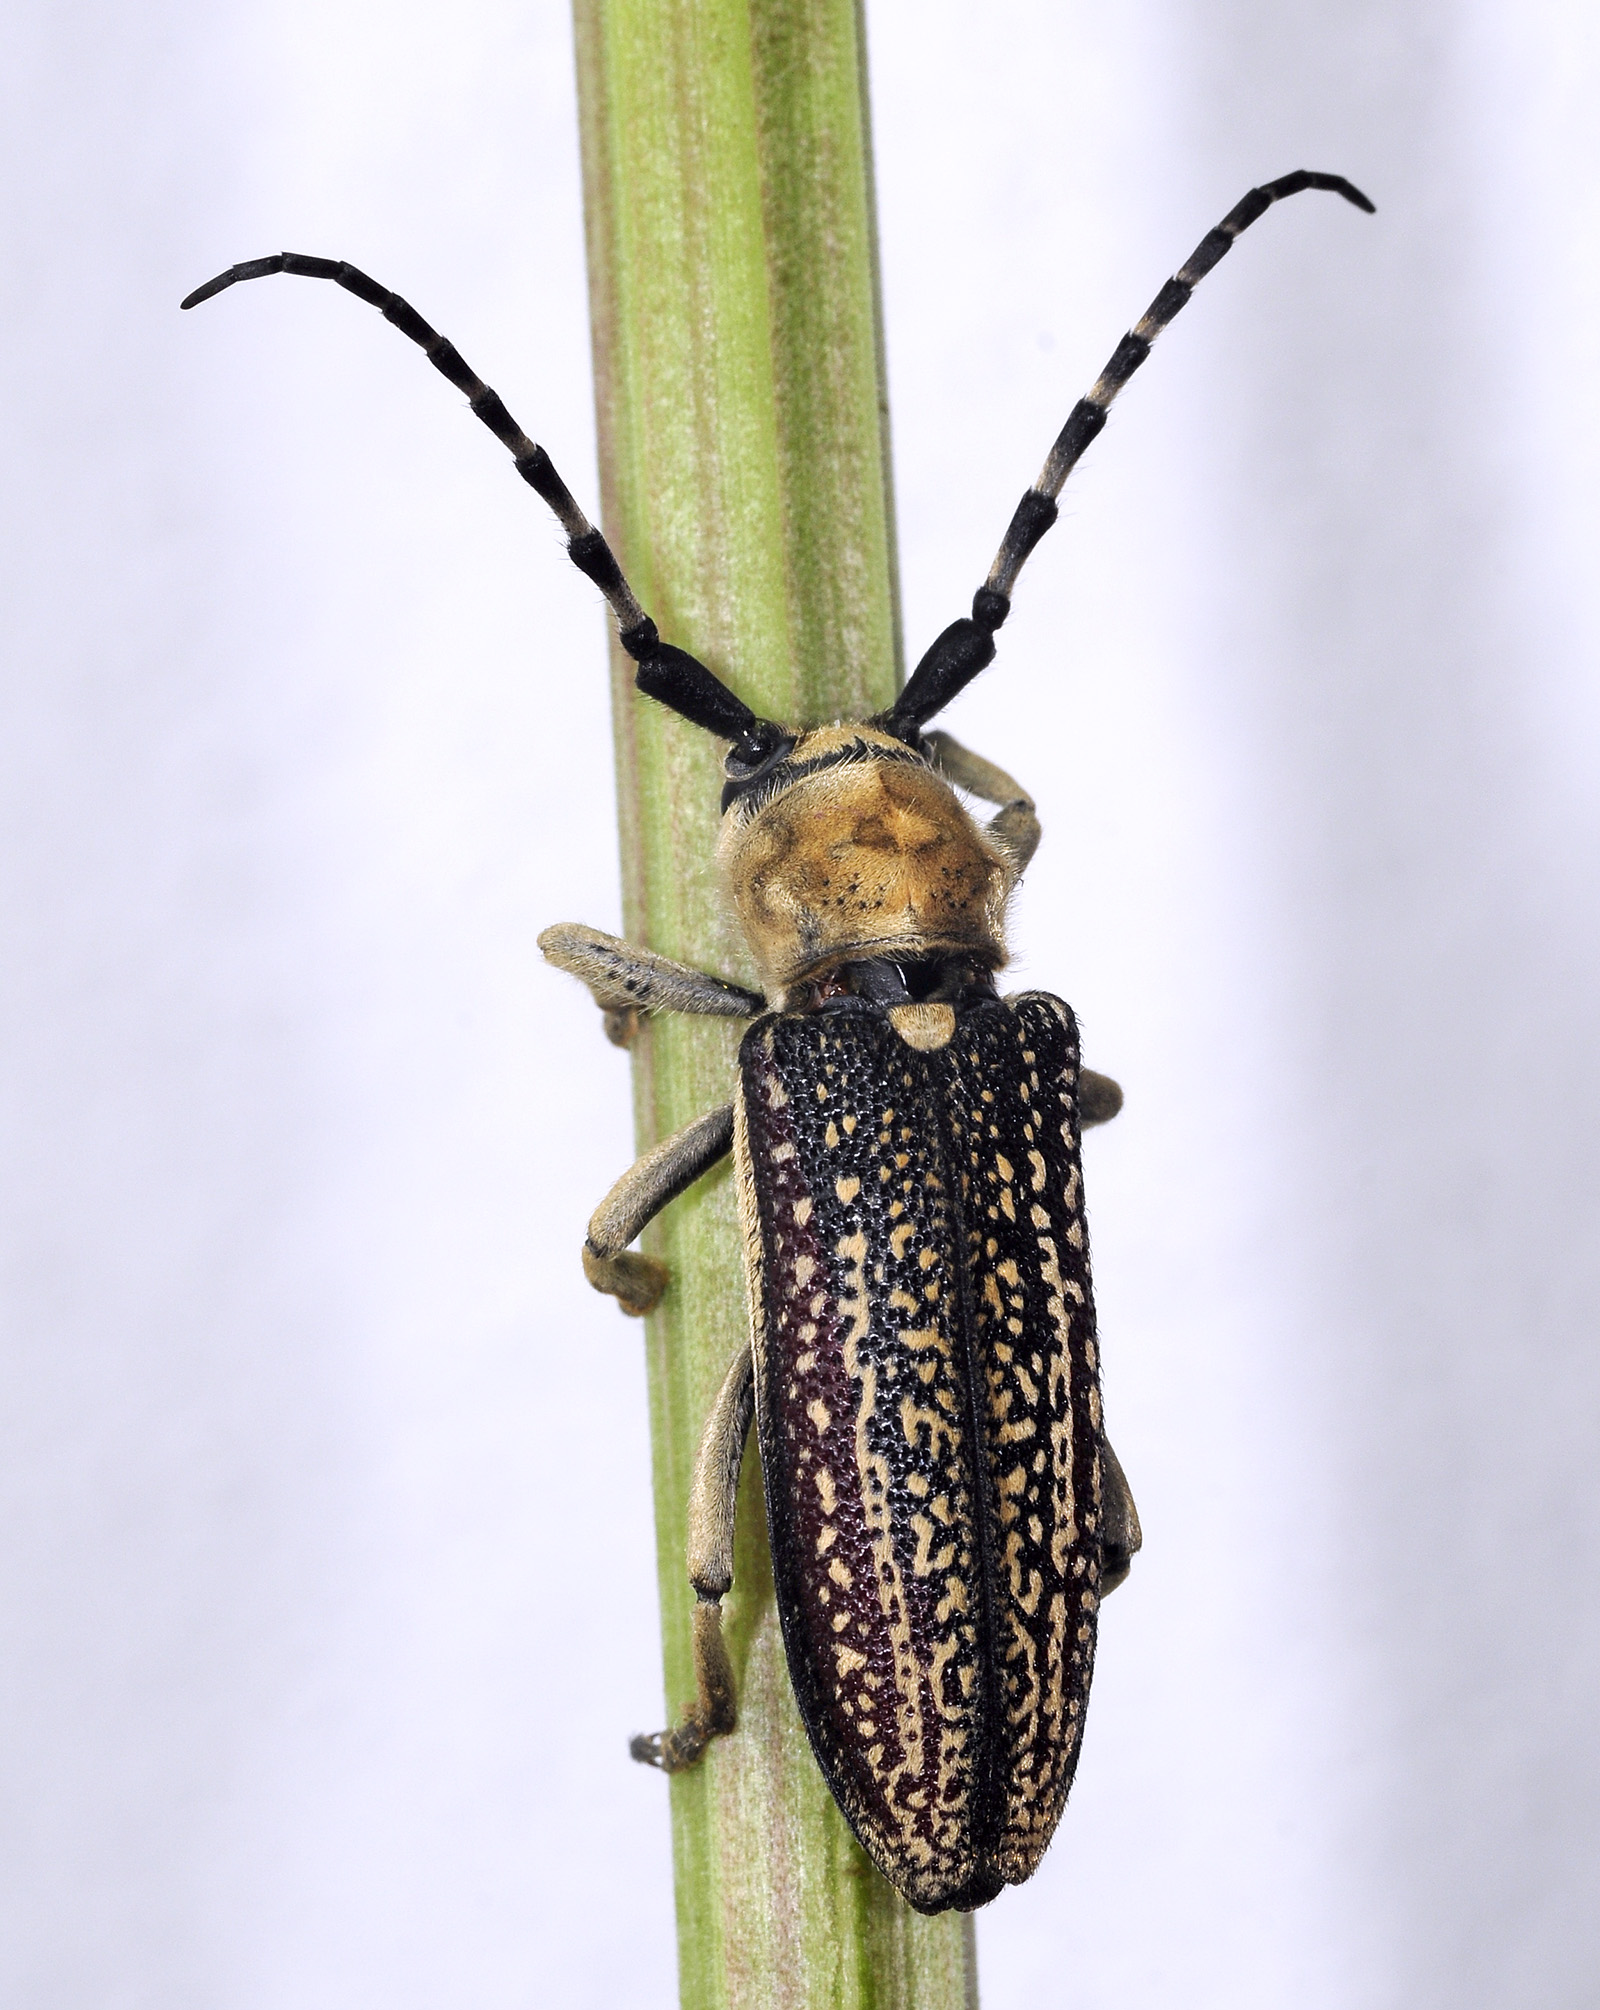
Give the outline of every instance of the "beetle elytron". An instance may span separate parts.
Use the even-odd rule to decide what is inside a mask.
[[[745,1247],[751,1339],[731,1366],[706,1428],[691,1489],[689,1554],[698,1696],[675,1728],[634,1742],[634,1757],[678,1771],[735,1726],[734,1682],[721,1635],[720,1600],[731,1586],[736,1485],[752,1415],[758,1424],[779,1609],[792,1683],[813,1750],[838,1803],[870,1857],[917,1910],[973,1909],[1033,1873],[1057,1824],[1074,1772],[1090,1681],[1099,1600],[1125,1576],[1141,1535],[1130,1491],[1103,1429],[1079,1156],[1079,1131],[1121,1107],[1117,1084],[1081,1068],[1072,1012],[1048,993],[998,996],[1007,901],[1041,836],[1032,801],[1008,774],[925,726],[989,662],[1022,564],[1057,516],[1056,495],[1152,343],[1238,236],[1276,200],[1312,188],[1374,206],[1344,178],[1302,170],[1249,192],[1167,283],[1065,423],[1035,486],[1024,494],[971,613],[938,636],[887,713],[871,720],[789,728],[757,717],[705,665],[664,641],[546,456],[456,353],[407,303],[344,262],[286,253],[234,266],[186,298],[187,309],[238,281],[281,272],[331,279],[382,311],[462,391],[566,529],[569,555],[608,599],[642,691],[728,743],[719,867],[762,981],[760,994],[577,925],[546,930],[543,953],[586,983],[624,1045],[643,1010],[748,1017],[733,1100],[644,1155],[593,1215],[582,1257],[588,1279],[633,1314],[647,1313],[666,1285],[665,1267],[627,1247],[660,1209],[732,1149]],[[957,799],[957,788],[998,808],[981,828]]]

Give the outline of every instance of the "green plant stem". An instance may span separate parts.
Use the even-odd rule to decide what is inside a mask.
[[[698,654],[762,714],[796,724],[871,713],[890,702],[899,673],[898,622],[862,36],[857,0],[575,0],[604,525],[636,591],[667,639]],[[671,1786],[682,2004],[772,2010],[965,2010],[976,2001],[970,1921],[913,1915],[869,1864],[831,1803],[801,1730],[784,1668],[753,1444],[740,1497],[735,1589],[724,1610],[740,1696],[740,1729]],[[733,1187],[726,1166],[669,1209],[646,1242],[673,1275],[647,1336],[667,1699],[673,1714],[693,1692],[684,1552],[686,1500],[701,1424],[746,1327]],[[631,664],[614,650],[613,667],[625,920],[632,939],[747,981],[753,976],[712,874],[721,745],[633,693]],[[641,1149],[729,1096],[738,1032],[719,1022],[659,1019],[634,1048],[637,1133]]]

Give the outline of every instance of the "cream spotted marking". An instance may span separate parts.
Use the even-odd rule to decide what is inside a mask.
[[[1315,188],[1373,207],[1343,178],[1302,170],[1250,191],[1162,288],[1065,423],[965,616],[934,639],[889,710],[875,719],[790,726],[758,717],[705,663],[665,641],[550,461],[454,348],[406,302],[346,262],[285,252],[231,267],[183,301],[190,308],[240,282],[279,273],[329,280],[381,311],[465,397],[566,531],[568,556],[607,598],[641,692],[728,743],[717,871],[760,987],[755,990],[575,924],[544,931],[544,954],[587,984],[617,1045],[632,1044],[659,1011],[748,1018],[734,1098],[653,1147],[614,1186],[591,1217],[581,1259],[590,1282],[631,1314],[648,1314],[670,1282],[665,1265],[627,1245],[733,1148],[752,1336],[728,1367],[696,1459],[688,1512],[695,1697],[672,1729],[633,1740],[634,1757],[676,1772],[737,1728],[735,1681],[721,1631],[720,1601],[731,1586],[739,1470],[753,1418],[761,1443],[778,1603],[794,1689],[820,1767],[866,1852],[914,1907],[975,1907],[1033,1872],[1059,1819],[1080,1750],[1101,1598],[1124,1579],[1142,1538],[1133,1499],[1104,1429],[1079,1150],[1080,1131],[1121,1108],[1117,1084],[1080,1068],[1073,1014],[1045,993],[999,998],[1008,902],[1041,837],[1033,800],[1007,772],[927,725],[991,660],[1020,570],[1057,515],[1056,495],[1154,342],[1240,235],[1280,199]],[[963,797],[995,808],[980,825]]]

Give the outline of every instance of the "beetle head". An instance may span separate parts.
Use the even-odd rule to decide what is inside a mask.
[[[836,964],[874,958],[917,960],[959,955],[990,970],[1004,964],[1003,914],[1015,874],[1003,853],[988,839],[919,749],[875,724],[840,723],[806,731],[747,773],[731,755],[718,865],[769,997],[779,1004],[796,985],[823,975]]]

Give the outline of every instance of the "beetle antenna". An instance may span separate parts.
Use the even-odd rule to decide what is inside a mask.
[[[469,399],[470,409],[512,453],[517,471],[551,508],[567,535],[567,556],[601,591],[617,619],[621,644],[638,664],[636,687],[697,725],[735,743],[741,755],[752,763],[763,758],[783,736],[780,729],[761,719],[697,659],[660,641],[656,626],[640,606],[602,532],[587,520],[545,450],[525,434],[496,393],[480,380],[449,341],[437,333],[409,303],[345,261],[292,253],[282,253],[237,264],[187,295],[180,307],[188,311],[238,282],[282,273],[331,280],[382,312],[384,318],[421,347],[434,366]]]
[[[892,729],[911,737],[994,659],[994,634],[1007,618],[1013,586],[1027,557],[1058,517],[1056,498],[1082,454],[1104,426],[1112,401],[1149,354],[1153,341],[1187,303],[1196,284],[1228,253],[1237,237],[1277,201],[1309,189],[1331,191],[1370,214],[1376,206],[1343,176],[1300,170],[1251,190],[1205,238],[1177,274],[1168,280],[1132,331],[1124,336],[1089,393],[1073,409],[1051,449],[1037,482],[1020,500],[985,583],[974,596],[971,618],[958,621],[942,632],[922,658],[884,721]]]

